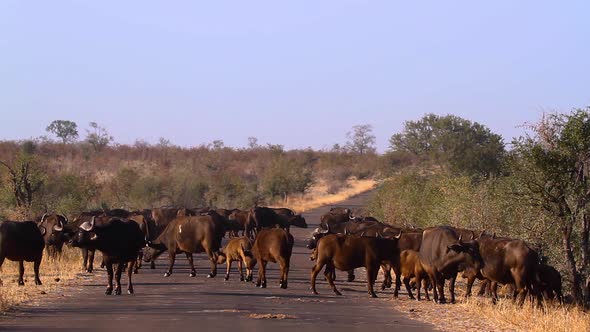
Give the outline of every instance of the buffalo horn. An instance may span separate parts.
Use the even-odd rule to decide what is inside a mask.
[[[326,230],[322,231],[320,231],[320,233],[325,234],[329,233],[329,224],[326,224]]]
[[[400,228],[399,233],[398,235],[394,236],[396,239],[400,239],[402,234],[402,230]]]
[[[475,238],[475,234],[472,230],[471,232],[471,236],[470,240],[473,240]]]
[[[68,217],[62,214],[59,215],[62,216],[67,224],[68,222],[69,224],[69,219],[67,218]]]
[[[54,225],[53,228],[54,231],[59,232],[63,231],[63,225],[61,221],[61,219],[60,221],[58,217],[58,221],[57,225]]]
[[[462,241],[462,234],[461,232],[458,240],[459,243],[463,242]]]
[[[41,219],[40,224],[41,224],[45,221],[45,217],[47,216],[46,212],[45,215],[44,213]]]

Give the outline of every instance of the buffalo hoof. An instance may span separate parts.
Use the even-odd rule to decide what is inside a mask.
[[[342,296],[342,293],[337,290],[335,290],[334,293],[338,296]]]
[[[111,288],[107,288],[105,292],[105,295],[111,295],[113,291],[113,289]]]
[[[374,293],[368,295],[372,298],[377,298],[377,295]]]
[[[165,272],[164,275],[164,277],[169,277],[171,274],[171,272]]]
[[[446,304],[446,302],[447,304],[446,299],[442,298],[438,300],[438,304]]]
[[[115,291],[115,295],[121,295],[122,293],[121,289],[120,288],[116,288]]]
[[[153,262],[151,262],[150,267],[150,269],[156,269],[155,263]]]
[[[207,276],[207,278],[213,278],[217,275],[214,273],[209,273]]]
[[[355,280],[355,276],[353,275],[352,275],[347,278],[347,282],[353,282]]]
[[[18,280],[18,285],[20,286],[24,286],[24,281],[22,280]]]
[[[240,281],[245,281],[245,279],[243,275],[240,275]],[[229,279],[229,276],[226,276],[227,279],[225,280]]]
[[[86,271],[88,273],[93,273],[93,269],[91,268],[87,268]]]
[[[42,284],[41,280],[37,279],[35,281],[36,286],[37,285],[42,285]]]
[[[224,281],[228,281],[229,279],[229,275],[227,275],[224,277]],[[243,279],[244,278],[241,278],[241,282]]]
[[[132,289],[128,289],[127,292],[129,295],[133,295],[134,294],[134,290]]]
[[[285,289],[289,288],[288,287],[287,282],[283,282],[281,283],[280,284],[280,288]]]
[[[196,273],[197,272],[193,271],[188,275],[191,277],[196,277]]]
[[[312,294],[315,295],[319,295],[319,294],[316,290],[312,290]]]

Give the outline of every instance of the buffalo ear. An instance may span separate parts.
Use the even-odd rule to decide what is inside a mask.
[[[45,227],[44,226],[40,226],[38,227],[40,231],[42,236],[44,236],[45,235],[47,231]]]

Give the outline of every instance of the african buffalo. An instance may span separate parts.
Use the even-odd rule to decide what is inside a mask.
[[[65,231],[65,226],[68,222],[68,218],[64,215],[58,214],[44,214],[41,218],[37,224],[44,227],[46,231],[43,237],[45,242],[45,247],[49,256],[55,258],[59,254],[61,254],[64,243],[68,242],[68,237]]]
[[[286,289],[288,285],[288,274],[290,266],[290,260],[294,243],[294,237],[284,229],[270,228],[272,229],[264,229],[259,232],[253,245],[252,252],[259,264],[258,278],[256,284],[257,287],[266,288],[266,266],[268,262],[278,263],[280,265],[281,275],[279,284],[281,288]]]
[[[96,224],[96,217],[93,217],[90,222],[84,222],[79,226],[79,230],[70,242],[73,246],[85,248],[93,250],[100,250],[103,254],[103,261],[106,267],[108,274],[108,285],[105,294],[110,295],[113,291],[113,265],[116,264],[115,279],[116,283],[115,294],[120,296],[121,292],[121,275],[127,263],[128,285],[128,294],[134,294],[132,279],[133,270],[139,251],[145,244],[144,234],[136,222],[117,218],[110,219],[108,223],[101,225]]]
[[[479,245],[477,241],[473,240],[462,242],[462,235],[457,233],[452,227],[446,226],[439,226],[425,229],[423,233],[421,246],[419,252],[421,262],[433,285],[434,301],[440,303],[446,303],[444,292],[444,285],[445,279],[450,279],[450,286],[451,302],[455,303],[455,294],[454,290],[456,277],[459,271],[462,267],[472,267],[479,270],[483,263],[479,251]]]
[[[18,285],[24,285],[24,261],[30,262],[34,262],[35,285],[42,285],[39,275],[39,270],[42,259],[44,247],[44,241],[43,237],[47,232],[45,226],[41,225],[38,226],[34,221],[6,221],[0,222],[0,267],[2,266],[5,259],[19,262],[19,274]]]
[[[232,238],[222,250],[219,254],[217,262],[219,264],[227,263],[227,269],[225,277],[226,282],[229,279],[232,262],[237,260],[240,277],[240,281],[252,281],[252,270],[256,263],[256,259],[252,255],[252,241],[246,237],[240,237],[238,238]],[[243,266],[245,265],[247,274],[244,277],[243,270]]]
[[[335,294],[340,295],[342,294],[337,290],[332,276],[335,268],[344,271],[349,271],[361,267],[365,267],[367,272],[367,286],[368,292],[371,297],[376,297],[373,287],[380,265],[384,262],[394,265],[399,265],[399,252],[397,249],[397,239],[387,239],[354,235],[336,234],[328,234],[319,239],[317,243],[317,247],[316,262],[311,273],[311,286],[313,294],[318,294],[315,285],[317,275],[326,264],[326,268],[324,274]],[[401,232],[397,237],[401,236]]]
[[[211,263],[211,271],[207,277],[211,278],[215,277],[217,272],[217,258],[218,252],[221,246],[221,241],[225,233],[223,222],[212,215],[201,215],[197,216],[184,216],[178,217],[168,224],[164,231],[153,241],[148,242],[149,248],[144,249],[144,262],[152,261],[167,250],[169,255],[169,266],[168,271],[164,274],[165,278],[171,275],[177,253],[185,252],[191,268],[190,277],[196,276],[192,254],[206,252]]]
[[[495,235],[489,236],[482,232],[480,236],[477,240],[480,254],[483,260],[483,266],[480,271],[483,277],[493,282],[503,284],[515,284],[514,301],[520,296],[519,304],[522,305],[529,291],[537,297],[539,305],[541,304],[541,293],[539,290],[539,283],[537,280],[537,270],[539,259],[537,252],[530,248],[524,241],[520,240],[505,238],[496,238]],[[493,301],[497,301],[497,285],[492,288]]]

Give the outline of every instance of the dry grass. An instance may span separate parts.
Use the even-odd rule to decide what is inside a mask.
[[[34,283],[33,263],[25,263],[25,286],[18,286],[18,263],[6,260],[3,265],[0,274],[3,284],[0,288],[0,312],[5,312],[24,302],[32,302],[34,305],[40,299],[48,294],[60,292],[64,285],[77,276],[80,272],[81,260],[80,250],[76,248],[73,249],[65,247],[62,257],[54,260],[44,255],[43,261],[40,268],[40,278],[44,285],[38,286]]]
[[[275,319],[279,320],[290,319],[295,319],[298,317],[294,316],[285,314],[251,314],[247,317],[255,319]]]
[[[439,330],[453,332],[458,330],[497,331],[556,332],[566,331],[570,332],[585,331],[590,331],[590,315],[575,307],[548,305],[544,310],[536,308],[528,302],[522,307],[513,304],[511,299],[501,299],[496,305],[492,304],[490,298],[473,297],[466,300],[459,296],[457,305],[440,305],[424,300],[419,302],[409,299],[405,295],[400,295],[400,299],[392,301],[394,308],[407,314],[410,318],[432,324]]]
[[[378,182],[372,179],[357,180],[356,178],[347,179],[347,185],[336,193],[332,194],[328,193],[329,187],[325,180],[321,180],[312,187],[308,194],[305,195],[301,198],[291,198],[288,202],[282,205],[301,213],[316,208],[327,205],[335,204],[342,201],[359,194],[375,188]]]
[[[518,331],[541,332],[551,331],[552,332],[575,332],[590,331],[590,314],[574,306],[553,306],[549,305],[544,309],[539,309],[529,303],[525,304],[522,308],[514,304],[511,299],[506,299],[499,301],[497,305],[492,305],[488,299],[472,298],[458,305],[466,311],[481,317],[485,317],[490,321],[509,326],[513,329]]]

